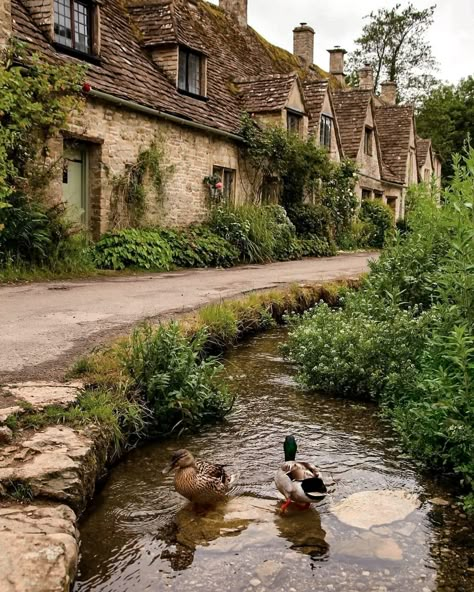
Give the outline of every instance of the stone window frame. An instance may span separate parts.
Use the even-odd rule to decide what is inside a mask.
[[[213,165],[213,176],[218,176],[223,184],[222,194],[224,201],[232,204],[235,198],[236,174],[237,170],[231,168],[219,165]]]
[[[100,17],[100,6],[103,0],[52,0],[52,25],[51,32],[53,45],[59,51],[77,57],[82,60],[89,61],[93,63],[100,63],[100,48],[101,44]],[[75,11],[75,5],[80,5],[88,8],[87,21],[88,39],[89,37],[87,51],[78,48],[75,39],[75,23],[74,19]],[[71,45],[68,45],[58,40],[58,34],[56,30],[57,23],[56,20],[57,12],[56,8],[58,3],[65,5],[69,5],[69,9],[71,18],[71,35],[72,33]]]
[[[203,100],[207,99],[207,57],[202,53],[186,46],[180,45],[178,49],[177,87],[178,92],[196,98]],[[198,81],[198,92],[194,92],[195,88],[190,85],[190,79],[191,59],[196,59],[195,64],[199,64],[199,71],[195,77],[194,82]],[[184,64],[184,72],[182,70]]]
[[[368,201],[372,200],[372,190],[367,188],[362,188],[361,191],[361,200],[364,201]]]
[[[322,113],[320,119],[320,146],[327,148],[330,152],[332,145],[332,140],[333,118],[330,114]]]
[[[369,126],[365,126],[364,133],[364,154],[368,155],[369,156],[373,156],[373,148],[374,134],[374,130],[373,128]]]
[[[297,111],[293,109],[287,108],[286,111],[286,117],[287,129],[288,133],[294,133],[301,137],[303,133],[304,113]]]

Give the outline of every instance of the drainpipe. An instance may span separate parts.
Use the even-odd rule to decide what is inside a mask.
[[[243,141],[242,137],[238,135],[195,122],[148,107],[135,102],[120,98],[114,96],[99,90],[91,89],[86,95],[111,103],[119,107],[123,107],[158,118],[195,129],[230,139],[239,142]]]

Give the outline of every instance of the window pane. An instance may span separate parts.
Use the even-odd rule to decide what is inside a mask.
[[[188,90],[189,92],[197,95],[201,94],[200,83],[200,56],[190,53],[188,59]]]
[[[72,26],[70,4],[70,0],[54,0],[54,25],[55,41],[60,44],[69,47],[73,47],[72,34]]]
[[[90,51],[89,11],[89,7],[82,2],[74,1],[74,15],[75,49],[86,53]]]
[[[182,90],[187,90],[186,77],[187,79],[187,52],[181,49],[180,48],[179,57],[179,69],[178,84],[178,88]]]

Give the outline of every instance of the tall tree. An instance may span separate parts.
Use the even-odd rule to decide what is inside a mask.
[[[436,5],[422,10],[417,10],[410,2],[405,9],[400,3],[389,9],[383,8],[364,17],[369,20],[364,26],[360,37],[355,40],[356,48],[349,56],[349,66],[353,72],[367,64],[373,66],[375,87],[377,90],[381,82],[388,80],[397,82],[399,89],[400,98],[406,100],[415,100],[419,95],[432,85],[435,79],[433,73],[437,68],[437,63],[433,56],[431,47],[426,38],[426,33],[433,22],[433,17]]]
[[[467,141],[474,140],[474,76],[469,76],[457,85],[440,85],[424,98],[417,113],[417,131],[420,136],[432,138],[434,150],[440,155],[443,162],[443,175],[447,180],[452,174],[452,154],[462,152]]]

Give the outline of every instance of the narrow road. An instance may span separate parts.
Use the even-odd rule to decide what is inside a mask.
[[[0,287],[0,384],[9,381],[18,382],[33,379],[50,380],[61,377],[74,358],[111,337],[122,333],[138,322],[188,311],[208,303],[252,291],[272,288],[297,282],[317,282],[357,276],[367,270],[367,262],[375,254],[357,253],[330,258],[308,259],[300,261],[239,267],[227,270],[195,270],[120,278],[81,280],[23,285],[12,287]]]

